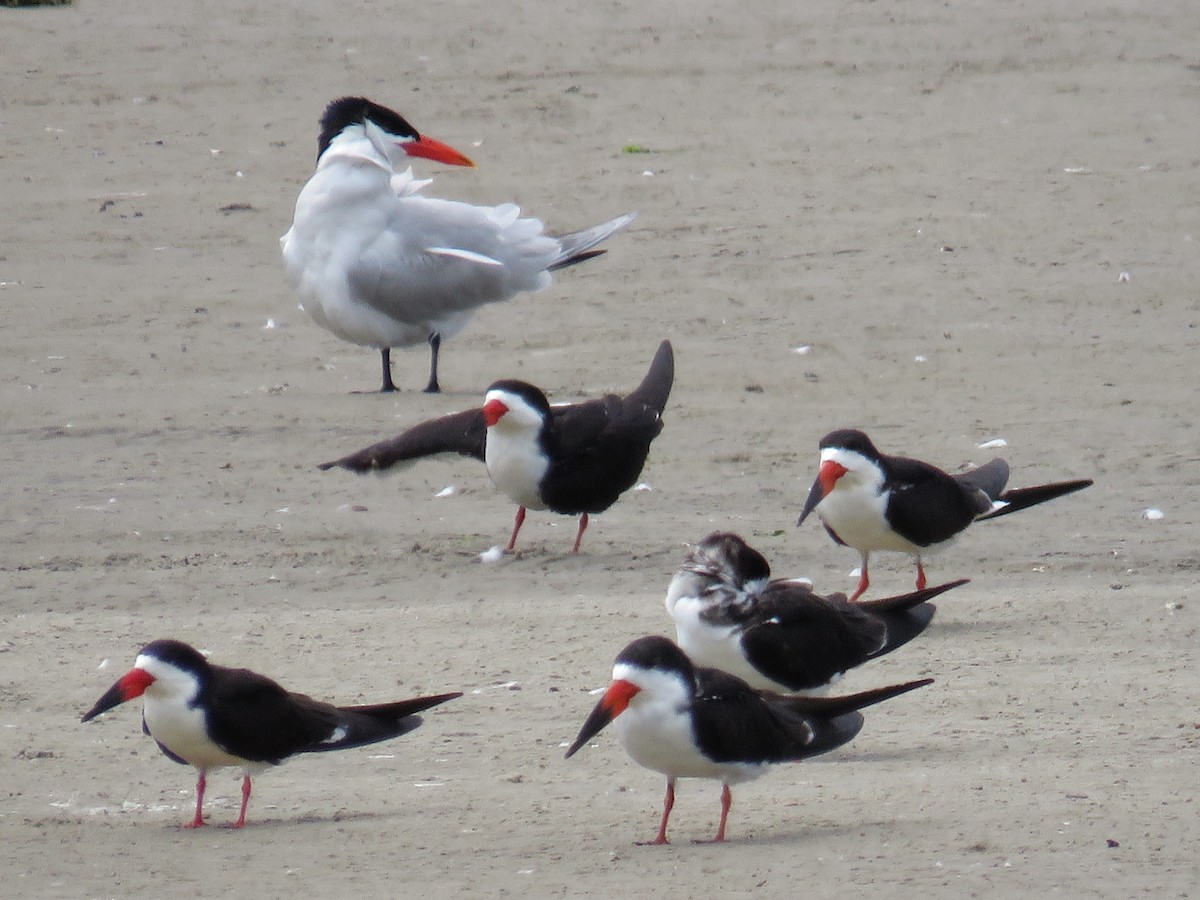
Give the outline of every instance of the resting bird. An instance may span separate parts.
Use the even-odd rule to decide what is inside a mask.
[[[428,343],[432,354],[427,392],[439,392],[438,365],[441,343],[459,333],[477,308],[550,285],[552,272],[605,252],[593,248],[634,219],[634,212],[590,228],[558,237],[545,235],[540,220],[522,217],[516,204],[487,207],[423,196],[419,191],[431,182],[416,180],[403,160],[419,156],[449,165],[474,166],[473,162],[453,148],[423,136],[397,113],[363,97],[343,97],[330,103],[322,116],[316,171],[298,195],[292,228],[280,239],[286,274],[302,305],[318,325],[349,342],[381,350],[384,392],[396,390],[391,376],[390,349]]]
[[[881,453],[862,431],[845,429],[829,433],[820,441],[820,468],[797,524],[815,510],[833,540],[858,550],[861,557],[860,581],[850,600],[857,600],[869,586],[868,563],[873,550],[900,551],[916,557],[918,589],[925,589],[926,579],[922,559],[924,553],[946,545],[973,522],[996,518],[1085,488],[1094,482],[1090,479],[1065,481],[1005,491],[1009,473],[1008,463],[998,458],[967,472],[951,475],[926,462]]]
[[[900,596],[850,603],[843,594],[818,595],[807,583],[790,579],[770,580],[768,560],[734,533],[711,533],[694,547],[671,582],[664,602],[676,625],[678,643],[695,664],[717,668],[744,679],[752,688],[784,693],[825,691],[848,670],[900,647],[921,633],[931,622],[937,607],[927,601],[968,581],[962,580]]]
[[[787,697],[756,691],[739,678],[716,669],[695,666],[681,649],[664,637],[650,636],[633,641],[616,657],[610,686],[592,711],[565,755],[569,758],[611,722],[624,749],[639,765],[667,775],[667,790],[659,830],[653,844],[667,844],[667,823],[675,801],[675,785],[678,778],[704,778],[722,781],[722,810],[714,842],[725,841],[727,819],[732,800],[730,786],[758,778],[773,764],[796,761],[830,751],[851,741],[863,726],[863,717],[856,711],[933,682],[930,678],[835,698]]]
[[[143,730],[173,762],[193,765],[198,771],[195,816],[186,828],[204,827],[203,807],[207,773],[214,768],[233,766],[243,769],[242,799],[239,817],[232,827],[243,828],[251,790],[251,776],[298,753],[321,752],[356,747],[396,737],[417,728],[422,720],[415,714],[460,696],[460,691],[376,705],[339,707],[288,691],[267,677],[247,669],[234,669],[212,664],[198,650],[177,640],[159,639],[143,647],[132,669],[113,685],[83,717],[84,723],[120,704],[140,696],[144,697]]]
[[[551,406],[541,390],[523,381],[501,380],[489,386],[482,406],[418,424],[399,435],[318,467],[325,470],[338,466],[358,473],[379,472],[410,464],[419,458],[451,452],[484,461],[493,484],[519,505],[507,550],[513,550],[528,508],[581,516],[573,550],[577,553],[591,514],[602,513],[635,483],[643,468],[651,443],[663,428],[662,414],[673,384],[674,364],[671,342],[663,340],[641,384],[626,397],[611,395],[578,403]]]

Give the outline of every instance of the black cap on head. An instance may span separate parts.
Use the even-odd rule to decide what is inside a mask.
[[[329,103],[320,119],[321,131],[319,139],[318,161],[333,140],[347,127],[361,124],[368,118],[386,132],[396,137],[418,139],[419,135],[415,128],[396,112],[362,97],[342,97]]]

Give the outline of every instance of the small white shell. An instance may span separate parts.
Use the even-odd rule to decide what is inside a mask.
[[[978,449],[987,449],[998,448],[1007,446],[1007,441],[1002,438],[997,438],[988,440],[977,445]]]
[[[1165,516],[1165,514],[1161,509],[1155,508],[1148,508],[1143,511],[1142,516],[1143,520],[1154,521],[1162,520]]]
[[[437,498],[443,498],[453,496],[458,493],[458,488],[452,484],[444,487],[434,496]]]

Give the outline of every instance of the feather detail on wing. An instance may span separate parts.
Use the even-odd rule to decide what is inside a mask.
[[[476,408],[430,420],[416,425],[397,436],[374,444],[340,459],[318,465],[323,471],[338,466],[361,474],[370,472],[383,473],[388,470],[410,465],[421,458],[447,453],[468,456],[483,462],[485,458],[486,426],[481,410]]]

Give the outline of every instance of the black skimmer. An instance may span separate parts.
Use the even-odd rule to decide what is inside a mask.
[[[577,553],[591,514],[602,513],[638,480],[653,440],[663,429],[662,415],[674,380],[674,359],[670,341],[662,341],[641,384],[624,398],[614,395],[577,403],[551,406],[540,388],[518,380],[500,380],[488,387],[483,406],[420,423],[397,436],[320,466],[323,471],[337,466],[359,473],[382,472],[434,454],[455,453],[483,461],[495,486],[519,505],[507,550],[512,551],[528,508],[581,516],[573,551]]]
[[[927,586],[921,555],[946,544],[975,521],[996,518],[1092,486],[1092,479],[1071,480],[1005,491],[1009,475],[1009,464],[998,458],[970,471],[951,475],[924,461],[882,454],[862,431],[844,428],[827,434],[820,442],[820,468],[797,524],[801,524],[814,509],[834,541],[858,550],[862,558],[859,584],[850,599],[855,601],[869,586],[868,563],[872,551],[885,550],[904,552],[917,558],[917,590]]]
[[[203,807],[208,770],[231,766],[243,769],[242,799],[239,817],[232,827],[243,828],[251,789],[251,776],[298,753],[340,750],[387,740],[417,728],[422,719],[415,714],[462,695],[456,692],[375,705],[339,707],[288,691],[269,678],[247,669],[234,669],[212,664],[196,649],[177,640],[161,639],[148,644],[139,652],[133,668],[115,683],[81,719],[86,722],[120,704],[144,696],[143,730],[173,762],[193,765],[198,771],[195,817],[183,827],[194,828],[204,826]]]
[[[754,689],[785,693],[825,691],[849,669],[898,648],[922,632],[932,620],[937,607],[927,601],[968,581],[964,579],[902,596],[850,603],[844,594],[817,595],[806,582],[793,579],[770,580],[770,568],[766,558],[734,533],[712,533],[692,549],[669,586],[665,604],[676,624],[678,644],[696,665],[717,668],[744,679]]]
[[[666,832],[678,778],[704,778],[722,781],[722,811],[714,842],[724,841],[728,813],[732,802],[730,786],[760,777],[771,764],[796,761],[830,751],[851,741],[864,724],[859,710],[933,682],[930,678],[839,697],[791,697],[756,691],[741,679],[716,669],[695,666],[679,647],[663,636],[649,636],[633,641],[616,657],[611,683],[566,753],[568,758],[611,722],[623,747],[636,763],[667,776],[667,789],[659,831],[653,844],[668,844]]]
[[[317,324],[346,341],[381,350],[384,392],[393,391],[389,349],[427,342],[431,349],[431,370],[426,392],[439,392],[438,363],[441,342],[458,334],[478,307],[548,287],[553,272],[605,252],[594,247],[631,222],[636,214],[627,214],[588,229],[557,237],[544,234],[540,220],[522,217],[515,204],[486,207],[422,196],[419,192],[429,181],[416,180],[402,161],[411,156],[457,166],[474,166],[473,162],[453,148],[421,135],[398,113],[362,97],[343,97],[330,103],[322,116],[316,171],[298,195],[292,227],[281,239],[286,274],[301,303]]]

